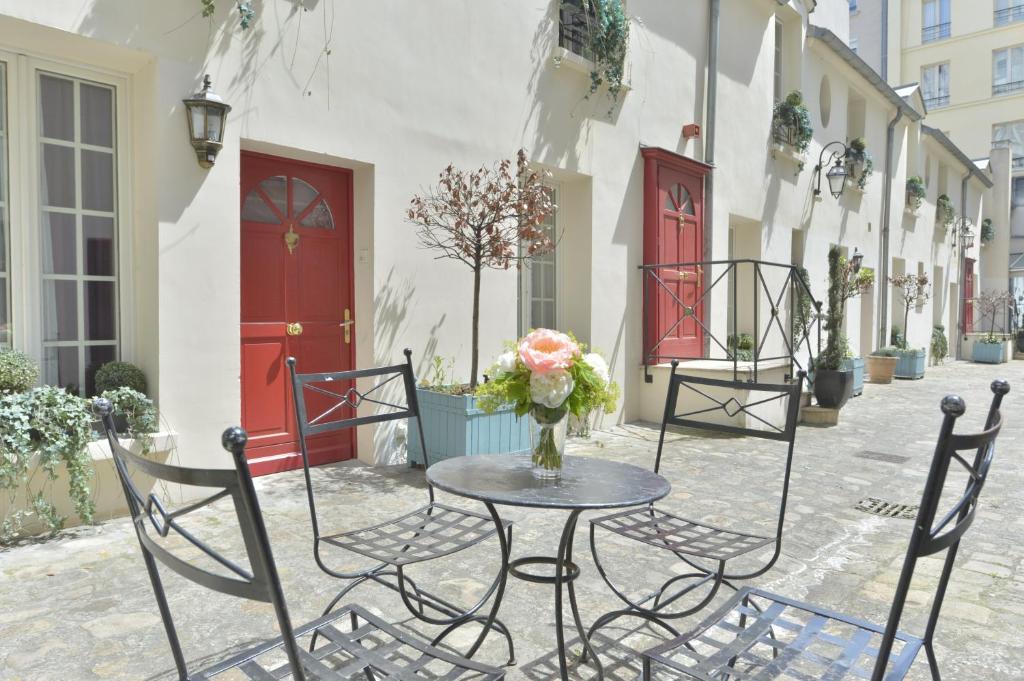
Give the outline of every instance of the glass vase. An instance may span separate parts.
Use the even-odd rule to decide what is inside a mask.
[[[531,414],[531,425],[530,429],[533,467],[532,472],[535,477],[544,480],[558,480],[561,476],[563,458],[566,440],[568,419],[565,411],[553,413],[539,413],[535,410]]]

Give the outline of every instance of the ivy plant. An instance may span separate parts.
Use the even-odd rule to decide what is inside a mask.
[[[813,128],[811,124],[809,111],[803,103],[802,94],[798,89],[787,95],[784,100],[775,105],[773,112],[773,132],[778,140],[781,136],[785,142],[790,143],[790,138],[784,135],[783,131],[792,132],[792,142],[798,152],[802,153],[806,151],[813,135]]]
[[[249,29],[255,17],[255,11],[252,6],[252,2],[245,0],[235,0],[236,7],[239,13],[240,25],[243,30]],[[216,10],[215,0],[200,0],[202,7],[202,17],[212,17]]]
[[[153,442],[150,434],[158,431],[159,421],[157,411],[152,401],[142,393],[129,387],[122,387],[106,391],[100,396],[109,400],[113,406],[114,414],[123,418],[125,423],[126,434],[140,443],[142,455],[148,455],[152,450]]]
[[[986,218],[981,222],[980,237],[982,243],[988,243],[994,238],[995,234],[991,218]]]
[[[919,176],[913,176],[906,181],[907,204],[912,210],[916,210],[920,207],[922,202],[926,195],[926,188],[924,180]]]
[[[953,224],[955,218],[955,214],[952,202],[946,194],[943,194],[938,197],[936,204],[936,221],[943,225],[944,229],[948,230]]]
[[[608,92],[613,101],[617,101],[624,86],[625,70],[625,62],[629,39],[629,22],[622,0],[584,0],[586,14],[589,24],[587,33],[589,50],[596,67],[590,74],[591,82],[590,93],[595,94],[601,85],[607,84]]]
[[[867,182],[873,173],[873,159],[871,154],[866,148],[865,138],[859,137],[854,139],[849,143],[846,155],[848,171],[850,178],[856,177],[857,187],[863,191],[866,187]],[[858,175],[857,170],[860,171]]]

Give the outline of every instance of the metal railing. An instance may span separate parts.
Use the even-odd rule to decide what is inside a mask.
[[[932,109],[944,107],[950,105],[950,98],[949,94],[945,94],[927,98],[924,101],[927,108]]]
[[[593,3],[582,0],[561,0],[559,14],[559,46],[584,58],[593,60],[594,55],[590,47],[590,35],[591,27],[596,25],[597,19]]]
[[[926,43],[950,37],[950,32],[951,22],[946,22],[929,26],[922,27],[922,35],[921,42]]]
[[[994,15],[994,26],[1000,26],[1014,22],[1024,20],[1024,3],[1012,6],[1003,9],[995,10]]]
[[[795,148],[797,145],[797,130],[795,126],[785,124],[777,122],[773,122],[772,129],[772,133],[774,142],[782,144],[786,144]]]
[[[643,278],[643,363],[646,382],[653,381],[648,367],[676,360],[711,360],[732,364],[734,381],[744,372],[755,382],[765,362],[788,362],[789,378],[798,370],[808,371],[809,359],[819,356],[821,348],[821,303],[815,300],[805,279],[794,265],[748,259],[640,265]],[[675,353],[667,346],[688,319],[692,319],[702,340],[699,353]],[[698,273],[695,299],[688,304],[673,289],[665,276],[683,276],[690,273]],[[725,342],[712,331],[712,316],[725,307],[726,300],[731,307],[731,330],[727,329]],[[753,337],[754,343],[748,359],[742,359],[736,338],[745,330]],[[667,315],[657,308],[669,302]],[[745,309],[741,319],[740,312],[741,301]],[[762,311],[762,301],[768,309]],[[716,296],[712,308],[711,297]]]
[[[997,84],[993,84],[992,91],[993,96],[1011,93],[1019,90],[1024,89],[1024,80],[1018,80],[1005,83]]]

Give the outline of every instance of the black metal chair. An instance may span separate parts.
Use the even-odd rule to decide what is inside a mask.
[[[591,551],[599,574],[626,607],[603,615],[591,627],[589,635],[618,618],[633,615],[658,625],[675,635],[677,631],[666,621],[687,616],[705,607],[723,584],[735,589],[731,581],[751,579],[767,572],[780,557],[803,375],[800,371],[795,380],[784,384],[770,384],[706,378],[675,373],[679,362],[673,360],[654,468],[659,473],[666,430],[671,425],[780,441],[788,445],[785,462],[781,495],[774,536],[732,530],[684,518],[655,507],[629,509],[592,520],[590,528]],[[613,583],[600,559],[597,540],[598,528],[673,554],[694,570],[674,576],[645,597],[634,600]],[[726,572],[726,564],[731,560],[768,546],[774,546],[773,553],[760,567],[740,572]],[[704,584],[710,584],[708,593],[694,606],[672,612],[667,607]],[[766,411],[781,406],[785,421],[781,427],[768,418]],[[697,408],[678,413],[680,395],[699,402]],[[742,414],[751,424],[738,425],[728,422]],[[741,391],[749,392],[750,398],[744,403],[736,398]],[[705,419],[714,416],[725,422],[711,422]]]
[[[933,680],[940,678],[932,641],[960,542],[975,516],[980,495],[993,459],[996,439],[1002,424],[999,407],[1010,386],[1003,380],[991,383],[994,395],[983,432],[972,434],[953,434],[955,420],[965,412],[964,400],[952,395],[942,399],[941,410],[945,415],[886,626],[752,588],[744,588],[692,632],[643,653],[644,679],[651,678],[653,665],[673,676],[716,681],[747,679],[817,679],[833,681],[850,678],[895,681],[905,678],[922,647],[925,651]],[[914,636],[898,629],[918,559],[947,551],[923,636]],[[950,465],[955,461],[967,475],[967,486],[936,523]],[[976,450],[970,463],[959,452]]]
[[[509,630],[497,617],[506,583],[512,532],[511,525],[494,514],[486,515],[438,503],[431,485],[427,487],[427,504],[401,516],[369,527],[339,532],[321,532],[318,516],[309,455],[310,438],[364,425],[402,419],[416,419],[426,468],[430,464],[423,436],[410,350],[405,349],[405,363],[385,367],[326,373],[299,374],[294,356],[287,359],[291,377],[309,507],[314,537],[314,556],[317,564],[327,575],[350,581],[326,607],[325,616],[352,589],[366,582],[377,583],[397,592],[409,612],[421,621],[444,628],[431,642],[436,646],[458,627],[471,622],[482,624],[484,628],[467,652],[467,658],[474,655],[493,627],[507,640],[510,664],[515,663],[514,646]],[[406,567],[454,554],[479,544],[496,534],[501,552],[501,566],[498,574],[480,599],[468,609],[421,588],[406,573]],[[375,563],[363,569],[346,571],[331,567],[331,559],[324,556],[328,549],[354,553]],[[364,402],[374,404],[377,413],[359,416],[355,410]],[[377,379],[372,387],[361,393],[354,384],[358,379]],[[385,396],[389,386],[400,389],[404,402]],[[317,413],[310,415],[309,398],[314,395],[319,402]],[[487,615],[478,614],[493,595],[493,603]]]
[[[98,398],[93,406],[102,419],[177,670],[180,681],[203,681],[230,672],[230,678],[340,681],[354,678],[367,679],[458,678],[466,675],[490,681],[504,679],[502,671],[438,649],[390,625],[353,603],[298,628],[292,625],[244,452],[248,435],[240,427],[226,429],[221,444],[233,457],[234,469],[196,469],[164,464],[132,453],[119,443],[113,423],[111,402]],[[282,636],[248,647],[243,651],[224,652],[227,658],[200,671],[190,672],[180,643],[157,563],[209,590],[241,598],[272,604]],[[203,541],[188,526],[187,515],[223,499],[230,499],[237,519],[246,560],[241,565]],[[171,511],[158,494],[141,492],[133,477],[137,473],[157,481],[212,489],[211,495]],[[321,644],[307,651],[300,647],[299,638],[321,635]]]

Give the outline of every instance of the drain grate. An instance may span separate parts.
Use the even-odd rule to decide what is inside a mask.
[[[857,457],[891,463],[904,463],[909,461],[910,457],[878,452],[868,450],[864,450],[853,455]]]
[[[908,519],[912,520],[916,518],[919,506],[915,505],[899,504],[871,497],[860,500],[854,508],[861,511],[875,515],[891,518]]]

